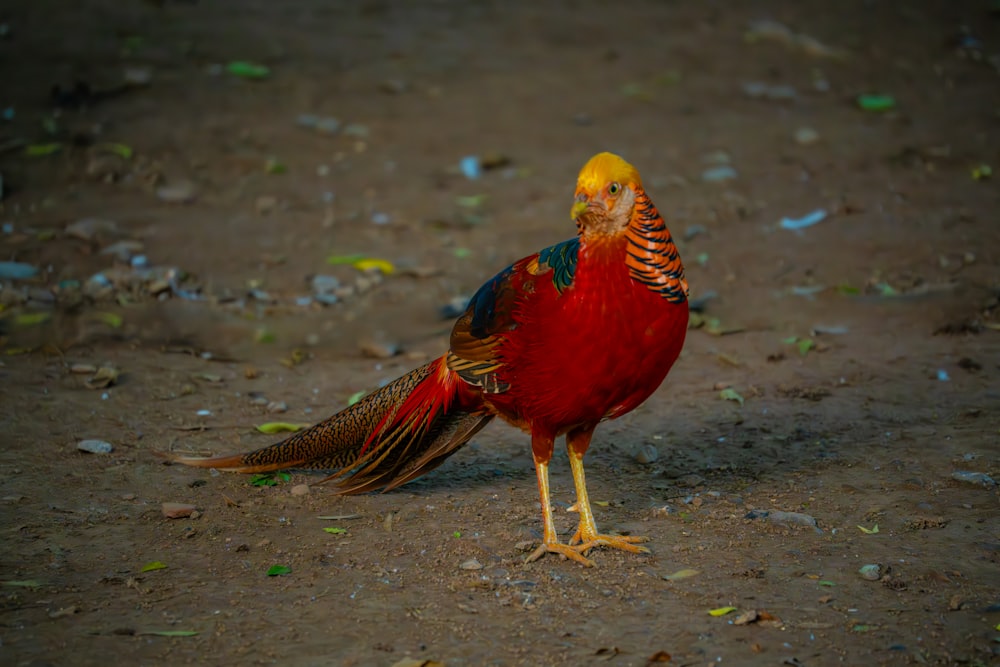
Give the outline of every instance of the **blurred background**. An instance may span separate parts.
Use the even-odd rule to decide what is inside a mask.
[[[996,653],[995,486],[969,474],[997,474],[1000,230],[997,223],[1000,110],[1000,5],[996,1],[552,1],[9,1],[0,8],[0,393],[9,441],[0,457],[7,497],[20,518],[3,572],[52,587],[11,593],[2,645],[29,664],[58,664],[68,650],[93,665],[132,639],[110,636],[114,629],[159,627],[164,614],[205,634],[193,644],[130,643],[151,665],[190,660],[300,664],[332,655],[343,664],[391,664],[424,646],[452,664],[580,664],[610,653],[619,664],[645,664],[664,648],[682,664],[706,664],[723,655],[739,664],[831,664],[832,656],[851,664],[986,664]],[[150,449],[236,451],[268,442],[252,425],[275,419],[311,424],[446,348],[452,320],[478,286],[509,263],[574,234],[569,212],[577,171],[592,154],[614,150],[634,164],[681,247],[695,310],[685,352],[662,391],[636,413],[597,432],[593,494],[608,501],[602,523],[652,534],[660,560],[612,560],[591,579],[522,573],[515,542],[536,538],[535,491],[526,439],[509,429],[491,428],[433,477],[391,495],[353,499],[342,514],[363,514],[364,543],[320,541],[308,521],[342,501],[321,490],[299,500],[236,480],[161,469]],[[718,626],[703,610],[756,597],[782,609],[790,633]],[[848,534],[768,531],[742,518],[754,506],[803,511]],[[241,588],[247,574],[279,560],[308,573],[258,598]],[[209,510],[200,524],[162,523],[158,503],[188,499]],[[855,558],[897,565],[882,587],[857,577]],[[84,436],[113,442],[113,458],[81,457],[75,442]],[[137,559],[169,560],[175,576],[135,578]],[[78,637],[50,614],[73,607],[77,622],[103,637]],[[661,577],[684,566],[705,571],[685,589]],[[391,612],[398,638],[378,630],[388,611],[408,605],[431,614]],[[836,579],[839,602],[822,599],[815,582]],[[882,536],[858,544],[857,526],[880,523]],[[346,591],[379,591],[344,613]],[[568,500],[569,476],[557,470],[553,487]],[[384,519],[408,511],[406,526],[382,530]],[[331,571],[338,573],[330,597],[315,602]],[[474,557],[487,567],[472,574],[455,566]],[[140,603],[120,602],[121,590],[136,585]],[[684,620],[663,642],[665,617]],[[465,531],[481,541],[433,539]],[[226,609],[222,624],[205,609]]]

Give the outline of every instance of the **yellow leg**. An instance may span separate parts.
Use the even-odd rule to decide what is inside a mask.
[[[592,430],[586,431],[574,431],[567,435],[567,450],[577,495],[577,506],[580,516],[579,527],[568,543],[582,554],[596,546],[606,546],[636,553],[648,553],[649,549],[636,544],[647,541],[647,537],[610,535],[602,534],[598,532],[587,492],[583,460],[584,454],[589,446]]]
[[[540,558],[547,553],[556,553],[581,563],[586,566],[594,566],[593,562],[583,556],[580,549],[560,543],[556,533],[550,499],[549,478],[549,462],[552,453],[554,437],[533,435],[532,445],[543,519],[543,539],[539,547],[526,558],[525,562],[530,563]]]

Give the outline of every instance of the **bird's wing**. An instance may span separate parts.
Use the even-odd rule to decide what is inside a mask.
[[[554,289],[559,295],[572,285],[576,269],[580,239],[575,238],[547,248],[515,263],[499,273],[481,287],[472,298],[464,314],[456,321],[451,336],[447,365],[467,383],[481,387],[485,393],[503,393],[510,385],[501,379],[503,363],[497,352],[506,334],[517,327],[516,305],[543,290]]]

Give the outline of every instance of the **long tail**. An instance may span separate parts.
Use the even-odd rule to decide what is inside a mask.
[[[338,492],[348,494],[365,492],[383,487],[387,490],[397,487],[435,468],[462,446],[492,419],[478,392],[447,368],[444,358],[439,358],[403,376],[322,422],[283,441],[245,454],[210,458],[170,456],[172,461],[186,465],[247,473],[258,473],[290,468],[303,468],[337,470],[326,480],[340,478]]]

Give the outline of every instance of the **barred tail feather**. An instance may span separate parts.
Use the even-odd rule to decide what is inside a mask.
[[[341,477],[338,492],[347,494],[365,492],[383,487],[388,491],[436,468],[494,418],[486,409],[478,393],[447,368],[444,358],[439,358],[403,376],[322,422],[283,441],[245,454],[207,458],[172,456],[173,462],[199,467],[246,473],[259,473],[291,468],[335,470],[325,481]]]

